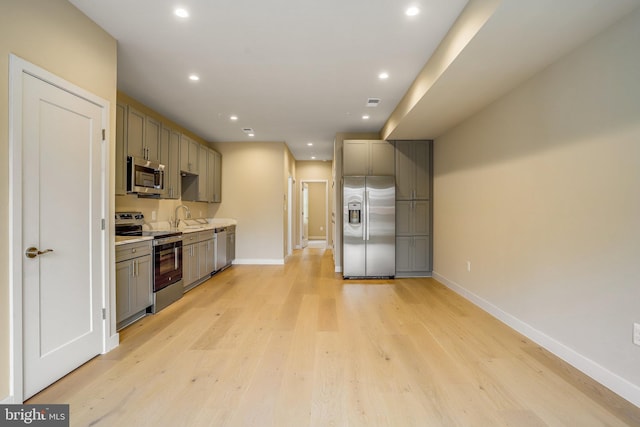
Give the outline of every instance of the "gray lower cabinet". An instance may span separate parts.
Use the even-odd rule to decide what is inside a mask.
[[[236,231],[236,226],[232,225],[227,227],[227,248],[226,246],[227,255],[226,264],[231,265],[235,259],[235,253]]]
[[[214,242],[213,240],[214,230],[196,232],[183,234],[183,284],[185,292],[191,289],[201,283],[209,277],[214,270],[214,264],[215,260],[214,253]]]
[[[396,275],[401,277],[404,276],[421,276],[430,274],[431,270],[430,241],[430,202],[425,200],[415,200],[413,201],[396,201]]]
[[[145,315],[147,308],[152,305],[152,249],[150,241],[120,245],[116,247],[116,321],[118,330],[132,323]]]
[[[207,238],[207,239],[198,243],[199,247],[199,260],[200,276],[205,277],[211,274],[215,269],[215,256],[214,252],[215,248],[214,241],[215,240]]]
[[[186,291],[187,290],[194,286],[198,279],[199,248],[196,242],[192,244],[183,244],[183,285]]]
[[[409,276],[426,274],[431,271],[430,258],[430,247],[429,236],[398,236],[396,239],[396,277]]]

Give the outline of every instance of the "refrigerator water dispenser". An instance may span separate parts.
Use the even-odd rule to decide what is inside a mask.
[[[360,224],[361,222],[361,203],[359,202],[350,202],[349,204],[348,202],[349,219],[349,223],[352,224]]]

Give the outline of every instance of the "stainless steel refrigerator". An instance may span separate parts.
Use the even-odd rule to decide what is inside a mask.
[[[395,176],[352,176],[344,177],[343,186],[343,274],[344,278],[365,277],[395,277]]]

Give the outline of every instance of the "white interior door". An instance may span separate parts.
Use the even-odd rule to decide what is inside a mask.
[[[303,182],[302,185],[302,231],[301,244],[302,248],[308,247],[309,231],[309,215],[308,208],[309,202],[308,198],[309,192],[308,183]]]
[[[23,368],[23,398],[28,398],[101,352],[103,340],[102,300],[104,257],[102,253],[102,202],[103,198],[102,143],[102,107],[23,72],[22,77],[22,177],[23,185],[22,202]],[[25,254],[29,247],[37,256],[29,257]]]

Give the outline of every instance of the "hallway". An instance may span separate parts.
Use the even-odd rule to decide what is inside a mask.
[[[284,266],[233,266],[193,290],[172,306],[121,331],[118,349],[98,357],[31,399],[28,403],[70,403],[72,426],[444,426],[616,426],[639,425],[640,412],[432,279],[345,281],[333,271],[332,251],[312,247],[295,251]]]

